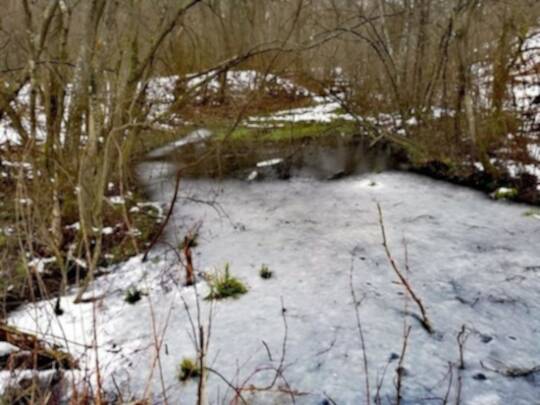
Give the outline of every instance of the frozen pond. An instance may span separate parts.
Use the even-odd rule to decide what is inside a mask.
[[[366,403],[363,355],[350,286],[361,301],[358,312],[365,338],[371,394],[374,398],[379,382],[382,403],[394,403],[396,396],[396,371],[403,342],[404,322],[412,327],[402,368],[402,404],[443,404],[446,396],[454,404],[461,384],[462,404],[537,404],[540,390],[540,372],[512,378],[502,373],[540,365],[540,221],[527,213],[531,207],[488,200],[482,193],[406,173],[390,172],[354,175],[330,182],[301,176],[286,180],[265,181],[181,179],[180,196],[164,239],[146,264],[136,258],[94,283],[94,293],[106,297],[98,304],[97,325],[98,355],[106,388],[122,391],[125,398],[151,393],[156,403],[164,403],[163,391],[170,403],[195,403],[196,382],[178,383],[176,369],[182,358],[195,356],[184,299],[194,317],[196,313],[194,288],[183,286],[182,271],[168,246],[176,246],[193,226],[201,226],[194,258],[196,270],[209,274],[229,262],[231,273],[247,284],[249,292],[238,298],[216,302],[207,363],[233,385],[244,385],[242,395],[249,403],[350,404]],[[22,327],[56,337],[93,366],[96,352],[80,344],[92,345],[92,304],[74,305],[64,300],[65,315],[54,317],[52,302],[18,310],[10,321]],[[409,281],[424,303],[436,331],[430,336],[413,315],[419,312],[393,273],[382,246],[376,203],[383,207],[390,249],[403,270],[405,239],[408,253]],[[174,163],[150,162],[140,165],[140,174],[154,200],[167,203],[174,192]],[[215,374],[209,374],[208,393],[209,403],[229,403],[235,393]],[[124,302],[125,290],[134,285],[149,294],[133,306]],[[459,354],[457,336],[464,324],[468,335],[464,348],[465,370],[458,370]],[[283,374],[269,390],[258,391],[272,382],[275,373],[267,370],[269,366],[282,369]],[[263,280],[258,272],[264,263],[275,274],[270,280]],[[204,324],[207,319],[208,301],[201,301]],[[202,278],[197,287],[202,297],[208,293]],[[161,342],[160,361],[156,361],[155,341]]]

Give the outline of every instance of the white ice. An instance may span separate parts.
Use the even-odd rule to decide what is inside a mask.
[[[483,368],[532,367],[540,364],[540,348],[538,344],[540,300],[540,222],[526,215],[528,206],[492,201],[480,193],[411,174],[389,172],[328,182],[299,178],[288,181],[262,182],[185,180],[166,238],[169,244],[176,245],[193,225],[203,221],[194,261],[199,272],[230,264],[231,272],[247,284],[250,292],[240,298],[218,302],[212,325],[209,365],[234,383],[245,379],[255,368],[279,363],[284,333],[281,311],[283,299],[288,327],[285,376],[292,389],[299,391],[295,401],[300,404],[321,403],[326,394],[339,404],[363,403],[365,397],[362,352],[356,325],[349,278],[352,267],[354,292],[363,300],[359,312],[366,340],[372,394],[390,356],[401,351],[404,322],[413,327],[404,363],[404,404],[418,404],[426,398],[444,398],[448,382],[448,363],[458,361],[457,335],[463,324],[471,331],[465,347],[462,400],[466,404],[531,404],[538,399],[540,376],[512,379]],[[182,287],[182,271],[174,256],[158,249],[146,264],[135,258],[95,282],[89,295],[105,296],[97,305],[98,350],[105,386],[113,390],[112,375],[122,390],[142,395],[154,360],[152,311],[158,335],[167,324],[160,358],[169,402],[195,403],[195,382],[179,383],[175,371],[182,358],[195,356],[182,296],[195,316],[194,288]],[[64,316],[53,316],[54,301],[24,307],[11,315],[9,322],[26,330],[37,331],[65,345],[92,368],[96,361],[92,347],[92,304],[72,304],[73,296],[62,299]],[[403,239],[406,243],[410,270],[408,278],[425,305],[437,333],[430,337],[411,313],[418,314],[417,308],[406,297],[384,255],[375,203],[382,203],[391,250],[403,269]],[[153,198],[167,203],[173,189],[170,166],[151,162],[139,168]],[[231,398],[232,393],[218,377],[210,375],[208,388],[210,400],[217,403],[217,396]],[[382,388],[383,398],[395,396],[394,380],[397,361],[390,363]],[[273,391],[253,398],[253,403],[291,403],[290,396]],[[128,287],[136,286],[149,295],[133,306],[123,301]],[[162,401],[159,371],[155,369],[150,385],[154,403]],[[276,274],[271,280],[262,280],[257,273],[264,262]],[[249,382],[259,386],[269,383],[272,376],[264,372]],[[197,287],[202,297],[209,291],[202,280]],[[266,343],[273,357],[271,362],[262,341]],[[207,314],[208,302],[202,301],[202,312]],[[200,201],[212,198],[207,205]]]

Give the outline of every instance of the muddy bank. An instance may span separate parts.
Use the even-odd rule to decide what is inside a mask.
[[[150,156],[151,160],[167,161],[176,165],[186,177],[192,178],[233,179],[258,179],[288,179],[292,177],[310,177],[318,179],[334,179],[349,175],[376,172],[392,169],[398,169],[404,161],[402,154],[388,143],[384,142],[373,144],[365,137],[357,135],[316,137],[283,141],[235,140],[216,140],[209,136],[204,138],[200,136],[193,137],[191,142],[183,143],[175,148],[165,148],[162,153]]]

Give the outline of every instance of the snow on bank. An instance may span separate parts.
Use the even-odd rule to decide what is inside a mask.
[[[21,124],[24,129],[27,133],[30,133],[31,129],[30,117],[25,112],[30,103],[30,85],[25,85],[20,91],[17,98],[13,101],[10,104],[14,111],[19,113]],[[9,118],[3,117],[0,121],[0,148],[6,144],[19,145],[21,142],[20,134]],[[43,141],[45,138],[46,117],[39,107],[36,116],[36,141]]]
[[[10,123],[6,120],[2,120],[0,123],[0,146],[7,143],[10,144],[19,144],[19,136],[17,130],[13,129]]]
[[[268,90],[271,87],[285,92],[292,95],[307,97],[313,95],[310,91],[289,79],[269,73],[264,74],[254,70],[229,70],[226,75],[226,85],[229,90],[238,93],[253,91],[263,88]],[[220,90],[222,86],[220,78],[215,71],[203,75],[193,74],[188,76],[187,87],[191,89],[199,87],[203,85],[209,89],[216,92]]]
[[[205,129],[201,129],[193,132],[187,136],[176,141],[154,150],[147,155],[150,158],[157,158],[165,156],[169,154],[175,150],[180,148],[186,145],[195,143],[203,141],[211,137],[212,133]]]
[[[154,78],[149,81],[147,88],[148,97],[152,101],[164,103],[171,103],[175,101],[175,95],[179,89],[184,88],[189,91],[196,91],[201,90],[216,93],[220,91],[223,84],[220,76],[216,70],[205,74],[190,73],[185,79],[176,75],[171,76]],[[226,85],[227,91],[235,93],[245,93],[262,89],[268,91],[272,88],[293,95],[303,97],[309,97],[314,95],[304,87],[298,85],[291,80],[270,73],[264,74],[254,70],[228,70],[226,76]],[[197,95],[196,99],[201,100],[203,95]]]
[[[330,100],[325,98],[326,99],[319,100],[319,104],[309,107],[292,109],[278,112],[268,116],[257,116],[249,117],[246,125],[248,126],[259,123],[291,123],[308,122],[329,123],[338,120],[342,120],[355,121],[354,117],[348,114],[343,114],[338,111],[343,107],[338,103]]]
[[[536,242],[540,234],[539,222],[523,215],[528,207],[491,201],[479,193],[410,174],[386,173],[327,182],[298,178],[287,182],[183,181],[181,198],[167,232],[167,240],[176,245],[195,222],[203,221],[195,257],[196,269],[204,270],[230,263],[231,272],[247,284],[250,292],[238,299],[218,302],[213,326],[208,364],[233,382],[245,379],[256,367],[278,365],[284,334],[280,300],[285,304],[288,329],[285,376],[292,389],[300,393],[296,398],[298,404],[321,403],[326,394],[339,404],[364,402],[362,356],[349,284],[349,270],[353,261],[353,285],[358,296],[364,298],[359,309],[368,351],[371,383],[374,388],[388,360],[393,358],[382,388],[382,397],[394,397],[395,356],[401,349],[404,319],[413,327],[404,366],[404,403],[417,404],[425,398],[444,398],[448,382],[448,362],[458,361],[457,334],[464,324],[470,332],[465,351],[462,400],[466,404],[528,404],[536,402],[540,384],[536,378],[508,378],[482,367],[531,367],[540,363],[540,348],[537,343],[540,320],[536,315],[540,309],[540,253]],[[92,294],[105,297],[97,303],[98,351],[106,387],[115,391],[111,376],[123,391],[143,393],[154,359],[152,317],[159,335],[165,329],[161,358],[164,382],[170,402],[194,403],[195,383],[178,383],[175,371],[182,358],[196,355],[189,337],[189,322],[182,298],[194,313],[194,289],[181,286],[181,269],[175,265],[174,256],[157,252],[146,264],[134,257],[114,273],[96,280]],[[54,302],[28,306],[11,315],[10,323],[60,338],[92,368],[92,304],[73,305],[70,297],[61,300],[65,314],[57,318],[52,314]],[[405,298],[383,254],[375,202],[382,203],[391,247],[397,261],[403,262],[402,238],[407,240],[411,283],[424,302],[437,332],[430,337],[413,317],[404,315]],[[162,163],[143,163],[141,173],[155,199],[167,201],[173,190],[169,164],[161,174]],[[209,400],[216,402],[219,395],[233,396],[224,383],[213,374],[209,381]],[[290,396],[275,391],[252,399],[254,403],[291,403]],[[133,306],[124,302],[125,290],[134,285],[149,295]],[[160,380],[157,368],[152,379],[153,403],[160,402]],[[261,280],[258,271],[264,262],[275,275],[271,280]],[[272,376],[265,372],[249,383],[260,385],[270,382]],[[218,195],[213,205],[199,203],[209,195]],[[198,291],[204,296],[207,288],[200,282]],[[270,362],[263,341],[273,355]],[[208,311],[208,302],[202,301],[203,312]],[[411,302],[406,311],[417,312]]]

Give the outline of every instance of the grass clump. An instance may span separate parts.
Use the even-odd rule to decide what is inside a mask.
[[[273,277],[273,273],[269,268],[267,265],[263,264],[259,272],[260,277],[263,279],[269,279]]]
[[[531,209],[524,212],[523,216],[527,217],[531,217],[540,219],[540,209]]]
[[[181,362],[178,367],[177,375],[179,380],[183,382],[191,379],[200,377],[201,371],[199,367],[195,361],[189,358],[183,358]]]
[[[131,286],[133,287],[128,288],[125,294],[124,300],[129,304],[133,305],[134,304],[141,300],[143,294],[141,290],[136,287]]]
[[[229,266],[228,262],[225,266],[225,270],[223,274],[218,274],[209,282],[210,288],[210,292],[206,298],[206,300],[223,299],[231,297],[235,298],[248,292],[245,285],[238,279],[231,275],[229,270]]]

